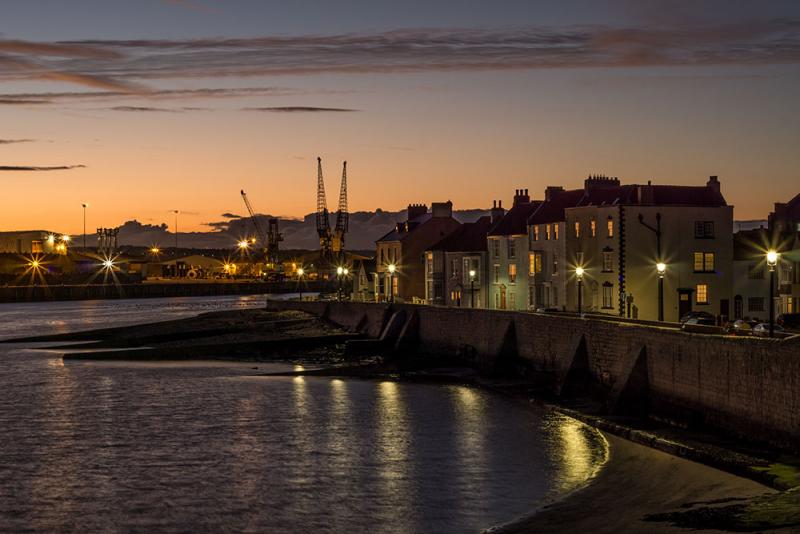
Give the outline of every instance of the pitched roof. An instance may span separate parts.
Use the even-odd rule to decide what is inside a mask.
[[[376,259],[373,258],[369,259],[359,259],[355,261],[353,267],[356,272],[362,265],[368,274],[369,273],[376,272],[377,268],[377,263]]]
[[[486,238],[492,224],[491,216],[483,216],[476,221],[471,223],[464,223],[454,232],[441,240],[428,250],[438,250],[448,252],[478,252],[487,250],[487,245]]]
[[[577,190],[560,191],[550,201],[543,201],[528,219],[528,224],[544,224],[566,220],[565,213],[565,208],[576,206],[584,196],[585,191],[582,189],[575,189]]]
[[[543,202],[534,200],[530,202],[521,203],[514,205],[490,231],[488,235],[495,236],[520,235],[527,233],[527,221],[530,216],[539,206]]]
[[[432,218],[432,213],[427,213],[406,222],[399,222],[395,227],[395,228],[377,240],[375,242],[401,241],[410,235],[417,228]],[[407,231],[402,232],[398,231],[398,225],[405,225],[408,227]]]
[[[649,185],[630,184],[621,186],[592,188],[585,192],[583,198],[577,203],[575,207],[628,204],[643,205],[689,206],[719,207],[728,205],[723,196],[717,189],[705,186]],[[647,188],[652,192],[652,197],[648,199],[642,198],[642,195],[647,195]]]

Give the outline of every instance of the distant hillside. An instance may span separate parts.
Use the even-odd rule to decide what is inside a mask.
[[[374,212],[357,212],[350,215],[346,245],[349,250],[372,250],[375,246],[375,241],[390,231],[397,222],[406,220],[406,211],[391,212],[378,209]],[[232,217],[225,221],[209,223],[210,232],[179,232],[179,243],[180,247],[201,248],[223,248],[234,247],[236,242],[242,237],[255,235],[252,219],[248,218]],[[157,244],[163,247],[170,247],[174,242],[174,233],[170,232],[167,224],[156,225],[144,224],[132,219],[119,227],[119,245],[150,246]],[[284,237],[281,247],[285,249],[316,249],[319,245],[316,229],[316,214],[310,214],[301,219],[280,219],[279,225]],[[476,209],[455,211],[453,217],[462,222],[472,222],[490,212]],[[265,229],[267,225],[268,215],[260,215],[259,218]],[[87,241],[93,243],[97,236],[89,235]],[[335,214],[331,214],[331,227],[335,225]],[[81,236],[76,236],[76,240],[80,240]]]

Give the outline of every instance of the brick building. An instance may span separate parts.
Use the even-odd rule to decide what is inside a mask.
[[[488,289],[487,272],[487,235],[491,228],[502,216],[502,208],[494,207],[490,216],[484,216],[472,223],[464,223],[455,231],[428,249],[425,254],[426,260],[425,272],[426,280],[426,302],[430,304],[463,307],[485,307]]]
[[[408,206],[407,220],[397,223],[396,227],[376,242],[376,258],[377,288],[378,300],[387,300],[393,295],[396,300],[411,302],[425,300],[425,251],[439,241],[459,228],[460,223],[452,217],[452,201],[433,203],[429,212],[425,204],[413,204]],[[396,270],[392,276],[391,271],[392,266]]]

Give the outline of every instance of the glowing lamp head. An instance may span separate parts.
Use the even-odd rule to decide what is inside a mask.
[[[470,270],[469,273],[470,278],[474,278],[476,275],[476,271],[474,270]]]
[[[238,243],[238,247],[241,249],[245,249],[249,247],[249,243],[247,240],[243,240]]]
[[[151,253],[153,254],[157,254],[161,251],[160,250],[158,247],[152,247],[150,250]]]
[[[301,267],[302,268],[298,268],[297,271],[298,276],[302,277],[305,273],[304,269]]]
[[[575,269],[575,273],[578,279],[582,279],[583,276],[585,271],[584,272],[584,268],[579,266]]]
[[[104,268],[109,269],[113,268],[114,264],[114,263],[111,259],[107,259],[103,261],[102,264]]]
[[[766,255],[767,263],[770,267],[774,267],[777,263],[779,256],[778,252],[774,250],[769,250]]]
[[[661,276],[665,275],[666,268],[666,264],[662,262],[658,262],[656,265],[657,273]]]
[[[336,269],[337,275],[341,276],[344,272],[344,268],[340,266]]]
[[[392,274],[394,274],[396,270],[396,265],[394,264],[389,264],[388,267],[388,272]]]
[[[343,273],[345,276],[349,274],[349,270],[348,268],[344,268],[343,271]]]
[[[40,266],[40,262],[39,261],[34,259],[29,262],[30,267],[34,268],[35,269],[39,267]]]
[[[71,237],[70,236],[65,234],[66,235],[62,235],[61,240],[66,243],[68,243],[71,239]]]

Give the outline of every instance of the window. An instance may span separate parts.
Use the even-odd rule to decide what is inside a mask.
[[[31,252],[34,253],[42,253],[43,251],[43,245],[42,241],[38,240],[33,240],[31,243]]]
[[[493,253],[494,257],[499,257],[500,255],[500,246],[499,239],[492,239],[493,247]]]
[[[596,222],[595,220],[591,220],[590,223],[590,231],[591,237],[596,237]]]
[[[603,261],[603,272],[610,273],[608,272],[613,272],[613,251],[602,251]]]
[[[697,304],[709,304],[708,286],[705,284],[698,284],[696,287],[696,298]]]
[[[429,251],[426,255],[426,269],[429,274],[433,274],[433,253]]]
[[[694,252],[693,254],[694,272],[714,272],[714,253],[708,252]]]
[[[614,235],[614,224],[613,219],[609,216],[608,220],[607,221],[607,237],[612,238]]]
[[[512,284],[516,282],[517,267],[516,264],[511,263],[508,267],[508,271],[509,283]]]
[[[549,224],[547,225],[545,225],[545,238],[546,240],[550,240],[551,238],[551,225]]]
[[[761,312],[765,311],[764,301],[764,297],[748,297],[748,312]]]
[[[515,258],[515,239],[513,238],[509,238],[507,244],[508,259],[509,258]]]
[[[553,225],[554,235],[554,240],[558,240],[559,238],[559,228],[557,223]]]
[[[458,269],[459,267],[459,260],[456,258],[452,258],[451,261],[451,278],[453,279],[457,279],[459,275]]]
[[[461,302],[461,291],[459,290],[453,290],[455,291],[451,291],[450,298],[451,298],[451,302],[456,304],[456,305],[460,306]]]
[[[709,239],[714,238],[714,221],[695,221],[695,238],[705,239]]]
[[[552,275],[554,276],[558,275],[558,258],[554,253],[553,258],[552,271]]]
[[[533,228],[533,239],[534,241],[538,241],[539,239],[539,227],[538,225],[534,225]]]
[[[607,282],[602,285],[602,307],[605,309],[613,309],[613,284]]]
[[[535,265],[535,253],[531,252],[530,254],[529,252],[529,275],[534,275],[536,274]]]
[[[576,238],[580,238],[580,223],[579,221],[575,221],[574,225],[575,235]]]
[[[543,271],[543,253],[537,251],[534,255],[534,260],[533,264],[534,266],[533,270],[535,275]]]
[[[500,279],[499,281],[500,275],[499,276],[500,269],[500,265],[498,264],[494,264],[493,269],[493,275],[494,283],[499,283]]]
[[[495,307],[496,309],[500,309],[500,295],[499,293],[495,293]]]
[[[476,284],[480,282],[480,272],[481,272],[479,259],[474,257],[470,257],[468,258],[464,258],[463,263],[463,280],[465,284],[469,284],[474,281]],[[469,276],[471,271],[475,273],[474,277]]]
[[[756,264],[751,264],[748,269],[748,279],[754,279],[759,280],[764,279],[764,270],[763,266]]]
[[[515,301],[515,293],[511,292],[509,294],[509,305],[511,309],[515,309],[516,308]]]
[[[552,288],[552,302],[554,307],[556,307],[559,305],[558,292],[558,288],[554,286]]]

